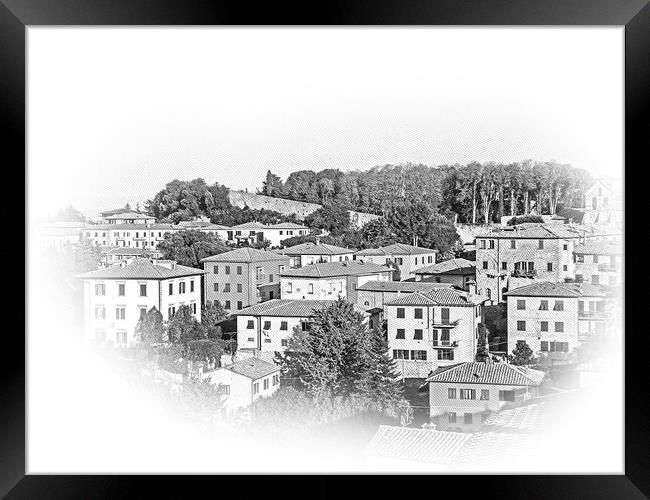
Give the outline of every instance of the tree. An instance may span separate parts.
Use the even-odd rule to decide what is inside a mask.
[[[526,365],[530,364],[533,357],[533,352],[526,342],[518,342],[515,348],[509,356],[510,363],[514,365]]]
[[[190,341],[204,339],[206,336],[205,331],[193,315],[189,306],[185,305],[181,305],[176,311],[174,315],[169,319],[167,331],[168,333],[168,341],[174,343],[186,343]]]
[[[159,243],[158,248],[162,253],[164,258],[176,261],[178,264],[197,268],[201,268],[201,259],[228,251],[231,249],[216,236],[212,234],[206,233],[196,230],[185,230],[166,233],[163,241]]]
[[[514,217],[508,220],[507,225],[511,226],[524,223],[543,223],[544,221],[541,215],[528,215],[522,216]]]
[[[156,307],[154,306],[141,317],[136,325],[135,332],[136,339],[141,342],[146,344],[163,343],[164,331],[163,317]]]
[[[208,368],[217,367],[220,363],[220,358],[224,351],[222,344],[220,342],[208,339],[199,339],[197,340],[191,340],[186,343],[184,347],[184,357],[190,361],[204,363]]]
[[[477,352],[475,358],[476,362],[486,362],[489,358],[489,347],[488,343],[489,333],[490,333],[483,323],[479,323],[478,328],[478,339]]]
[[[384,217],[383,217],[370,221],[363,225],[360,231],[360,248],[374,248],[389,245],[397,242],[396,237],[390,226]]]
[[[201,324],[205,331],[207,339],[218,341],[222,340],[222,331],[219,325],[220,322],[229,318],[229,313],[223,306],[219,300],[215,303],[208,301],[202,306],[201,313]]]
[[[55,216],[54,216],[53,220],[59,222],[86,222],[87,220],[85,216],[78,210],[71,205],[69,205],[64,208],[59,210]]]
[[[327,204],[310,214],[305,219],[305,224],[311,227],[327,231],[333,236],[339,236],[350,230],[351,225],[349,212],[344,208],[336,204]]]
[[[282,197],[284,194],[284,186],[280,177],[274,174],[269,170],[268,170],[266,175],[266,179],[263,183],[262,194],[267,196]]]

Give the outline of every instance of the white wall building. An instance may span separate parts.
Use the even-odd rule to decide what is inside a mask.
[[[395,264],[399,270],[399,279],[400,281],[415,277],[415,271],[423,267],[436,263],[436,258],[437,250],[419,247],[403,244],[393,244],[387,246],[374,249],[367,249],[356,252],[355,259],[365,262],[384,265]]]
[[[335,262],[340,262],[349,260],[353,260],[354,250],[318,242],[308,242],[296,245],[278,251],[280,254],[287,255],[290,259],[290,268],[298,268],[318,263]]]
[[[155,217],[149,215],[133,211],[135,212],[123,212],[116,214],[106,216],[101,218],[107,223],[110,224],[148,224],[155,223]]]
[[[463,361],[473,361],[476,355],[478,335],[478,326],[481,321],[481,298],[463,291],[450,288],[437,287],[427,291],[407,294],[384,304],[384,316],[388,324],[388,340],[390,352],[395,360],[401,373],[406,377],[423,377],[438,366],[445,366]]]
[[[603,285],[616,286],[621,284],[622,274],[622,242],[614,241],[599,241],[576,246],[573,250],[575,266],[575,277],[576,281],[582,281],[596,285]]]
[[[270,241],[270,247],[277,248],[281,246],[281,241],[296,236],[304,236],[309,234],[309,228],[295,223],[282,223],[266,225],[258,222],[248,222],[232,227],[234,234],[233,236],[236,241],[248,241],[249,243],[260,242],[266,240]]]
[[[158,244],[162,241],[167,233],[175,231],[173,224],[159,223],[153,224],[89,224],[82,231],[82,237],[90,241],[93,245],[98,246],[128,247],[139,248],[157,248]]]
[[[202,300],[201,293],[201,282],[202,270],[178,265],[172,261],[136,259],[129,263],[125,262],[80,275],[84,282],[83,290],[84,312],[84,334],[87,341],[111,342],[126,346],[134,341],[135,328],[141,316],[153,307],[160,311],[164,321],[168,320],[181,305],[187,305],[200,322]]]

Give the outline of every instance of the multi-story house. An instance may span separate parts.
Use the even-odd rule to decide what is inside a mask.
[[[620,285],[622,276],[621,267],[622,243],[615,241],[598,241],[576,246],[573,251],[575,267],[575,277],[576,281],[582,281],[597,285],[604,285],[615,286]]]
[[[544,378],[544,372],[525,367],[502,363],[484,363],[471,361],[438,368],[425,380],[429,387],[430,413],[431,420],[436,423],[437,429],[455,431],[475,431],[479,429],[484,419],[493,412],[509,407],[515,407],[538,395],[540,386]]]
[[[195,230],[206,233],[215,235],[225,242],[234,243],[234,231],[229,227],[212,223],[208,220],[195,220],[193,221],[180,221],[176,226],[175,224],[174,229],[179,231],[186,230]]]
[[[105,266],[110,266],[119,264],[125,261],[130,261],[137,258],[154,259],[162,259],[162,252],[152,248],[120,247],[106,247],[101,250],[102,258],[102,264]]]
[[[522,224],[516,226],[495,229],[478,235],[476,241],[476,279],[478,294],[495,303],[503,301],[503,294],[509,290],[528,284],[535,280],[560,282],[574,277],[575,271],[573,252],[575,246],[590,241],[595,241],[605,237],[602,233],[594,232],[570,224]]]
[[[296,327],[306,331],[313,318],[315,311],[331,306],[334,302],[327,300],[299,300],[273,299],[241,310],[234,313],[237,320],[237,345],[238,353],[246,353],[257,356],[267,361],[273,361],[276,352],[284,352],[287,346],[288,340],[293,334]]]
[[[525,342],[536,353],[546,353],[553,359],[563,360],[582,340],[586,340],[591,334],[604,335],[615,320],[614,305],[601,287],[585,283],[536,282],[505,293],[507,304],[507,323],[508,353],[512,352],[519,342]]]
[[[163,241],[166,234],[175,231],[173,225],[165,223],[143,224],[101,224],[87,225],[83,230],[82,237],[89,240],[93,245],[98,246],[128,247],[139,248],[157,248],[158,244]]]
[[[81,241],[82,230],[86,225],[81,222],[51,222],[39,226],[37,233],[41,248],[53,249],[57,251],[61,251],[68,247],[76,245]]]
[[[232,227],[234,234],[233,236],[236,241],[241,242],[246,241],[250,243],[261,242],[267,239],[270,243],[270,247],[276,248],[281,246],[281,241],[296,236],[305,236],[309,234],[309,230],[307,227],[293,223],[282,223],[267,225],[257,222],[248,222],[243,224],[237,225]]]
[[[219,301],[227,310],[236,311],[254,305],[266,298],[279,298],[280,292],[280,275],[289,265],[289,258],[272,251],[255,249],[250,247],[243,247],[231,251],[209,257],[202,260],[205,272],[205,300],[215,303]],[[263,298],[261,289],[266,290]]]
[[[173,261],[136,259],[129,262],[124,261],[120,264],[85,273],[78,276],[83,280],[84,322],[85,339],[90,340],[107,341],[126,346],[134,341],[135,328],[140,318],[154,306],[161,314],[165,322],[172,317],[180,306],[185,305],[189,307],[196,318],[200,321],[202,300],[201,293],[201,278],[203,270],[182,266]]]
[[[396,265],[398,271],[394,277],[394,280],[401,281],[415,277],[415,271],[421,268],[436,263],[436,258],[437,250],[398,243],[378,248],[361,250],[355,253],[355,259],[364,262],[385,265]]]
[[[390,281],[393,270],[381,265],[352,260],[351,261],[320,263],[299,268],[286,270],[281,273],[281,298],[288,299],[335,300],[340,297],[352,303],[357,303],[357,288],[367,282],[373,280]]]
[[[246,408],[259,398],[271,396],[280,386],[280,366],[252,357],[237,361],[232,364],[204,374],[202,378],[212,384],[219,386],[221,390],[221,401],[227,413],[236,410]]]
[[[439,283],[449,283],[461,289],[468,291],[470,290],[470,282],[476,282],[476,263],[463,258],[454,258],[415,270],[416,281],[420,281],[425,282],[429,281]]]
[[[277,252],[290,257],[290,268],[298,268],[316,263],[337,262],[353,260],[354,250],[318,242],[307,242],[283,249]]]
[[[436,287],[427,291],[410,293],[388,302],[384,302],[384,313],[388,326],[387,334],[390,352],[397,362],[398,368],[404,376],[426,376],[429,371],[439,366],[444,366],[462,361],[473,361],[476,355],[478,335],[478,326],[482,319],[481,310],[482,298],[467,292],[448,287]]]
[[[123,212],[103,217],[104,221],[109,224],[148,224],[155,223],[155,217],[145,214],[138,212]]]

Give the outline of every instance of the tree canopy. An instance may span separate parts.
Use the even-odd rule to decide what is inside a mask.
[[[158,248],[162,253],[164,258],[176,261],[178,264],[192,267],[201,268],[201,259],[231,250],[232,249],[216,236],[212,234],[203,232],[196,230],[184,230],[165,233],[164,239],[159,243]]]

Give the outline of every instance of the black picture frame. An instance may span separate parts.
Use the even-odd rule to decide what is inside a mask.
[[[625,211],[632,219],[644,215],[640,205],[644,194],[634,192],[643,188],[640,177],[646,164],[641,152],[648,138],[648,95],[650,88],[649,50],[650,44],[650,7],[646,0],[426,0],[398,1],[380,0],[285,2],[262,2],[253,6],[246,2],[191,0],[0,0],[0,94],[7,169],[15,173],[26,167],[25,98],[26,27],[38,25],[436,25],[625,25],[625,187]],[[517,498],[650,498],[650,436],[645,369],[647,353],[647,326],[639,320],[639,327],[632,330],[626,344],[625,476],[487,476],[469,477],[437,476],[435,490],[441,493],[446,485],[457,489],[460,479],[463,490]],[[5,374],[0,395],[0,494],[9,498],[95,498],[124,496],[133,486],[154,484],[169,496],[188,492],[179,480],[158,476],[130,476],[128,490],[121,476],[25,476],[26,454],[25,342],[18,335],[6,336],[5,349],[13,354],[4,357]],[[640,318],[644,300],[625,301],[625,318],[632,318],[632,326]],[[625,232],[625,257],[643,250],[644,232],[638,232],[638,248],[633,247]],[[598,436],[594,436],[594,453],[598,453]],[[634,282],[625,284],[626,297]],[[625,217],[625,227],[636,227]],[[5,259],[17,258],[4,252]],[[607,432],[607,423],[603,421],[603,432]],[[274,488],[270,482],[265,482],[266,487]],[[25,184],[25,201],[29,194]]]

